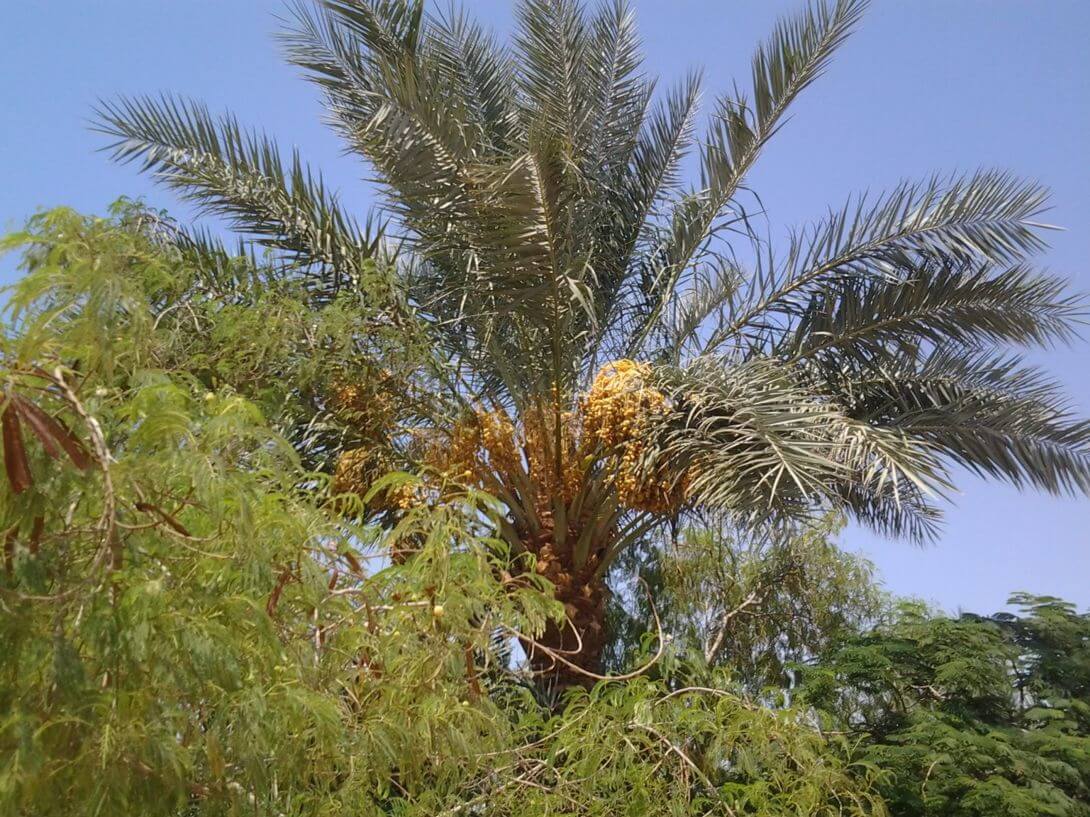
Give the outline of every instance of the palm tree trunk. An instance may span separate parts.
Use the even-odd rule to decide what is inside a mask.
[[[577,585],[556,594],[556,598],[564,604],[568,619],[562,623],[550,621],[534,644],[524,644],[533,670],[543,680],[542,685],[561,690],[576,686],[591,687],[597,680],[594,676],[602,673],[602,656],[607,634],[605,624],[608,589],[601,580]]]
[[[525,543],[537,558],[537,572],[553,584],[555,598],[565,606],[566,622],[548,622],[545,631],[533,642],[523,641],[531,666],[544,687],[561,690],[575,686],[592,687],[602,670],[602,654],[607,640],[606,617],[609,590],[603,578],[596,574],[600,552],[595,552],[580,566],[575,566],[571,546],[559,546],[550,527],[546,526],[541,532]],[[578,530],[569,530],[565,542],[570,543],[578,541]]]

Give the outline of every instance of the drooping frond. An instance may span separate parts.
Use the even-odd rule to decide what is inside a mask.
[[[880,492],[875,492],[868,486],[847,481],[836,484],[833,489],[835,497],[832,506],[841,509],[854,520],[882,536],[903,539],[916,544],[925,544],[933,541],[940,535],[943,513],[931,498],[912,484],[899,486],[899,490],[894,491],[892,487]]]
[[[1016,263],[1044,246],[1039,234],[1042,226],[1033,220],[1045,206],[1046,192],[1038,185],[995,171],[984,171],[950,181],[934,178],[922,184],[904,184],[872,203],[863,196],[811,229],[794,237],[782,262],[759,255],[747,298],[739,301],[731,318],[709,335],[707,348],[713,348],[737,335],[752,336],[781,329],[783,318],[797,316],[806,309],[811,297],[849,278],[910,280],[923,259],[950,259],[956,262],[985,261],[1000,264]]]
[[[778,346],[778,351],[794,360],[823,356],[873,359],[917,348],[922,344],[975,346],[984,343],[1011,343],[1027,346],[1066,340],[1073,335],[1072,321],[1081,315],[1081,299],[1066,294],[1064,280],[1038,272],[1022,264],[996,269],[990,263],[942,258],[925,258],[903,279],[849,277],[813,293]]]
[[[748,519],[807,513],[821,505],[833,505],[889,526],[906,525],[899,533],[918,537],[924,529],[912,526],[924,505],[922,496],[948,487],[942,467],[930,451],[902,430],[878,427],[849,416],[837,402],[801,380],[792,369],[768,358],[740,364],[715,358],[700,358],[683,368],[658,369],[657,378],[672,400],[652,449],[651,466],[686,475],[689,497],[702,507],[714,507]],[[903,496],[907,507],[898,508]]]
[[[826,373],[833,389],[850,396],[853,415],[871,424],[898,429],[920,440],[941,455],[984,476],[1003,478],[1020,487],[1033,486],[1055,493],[1085,493],[1090,491],[1090,423],[1073,415],[1059,385],[1014,357],[1001,357],[989,350],[970,355],[956,349],[924,356],[904,355],[893,361],[858,372]]]
[[[278,148],[269,137],[244,132],[232,116],[213,118],[203,106],[171,97],[126,99],[100,105],[98,129],[117,140],[109,147],[115,160],[140,162],[160,180],[205,211],[227,217],[235,228],[258,243],[281,253],[288,262],[315,275],[317,288],[328,293],[359,277],[376,249],[382,232],[361,227],[341,208],[336,195],[327,189],[321,178],[306,166],[295,152],[286,165]]]
[[[830,454],[827,431],[831,410],[793,382],[787,373],[768,360],[744,366],[730,366],[711,359],[701,359],[684,368],[660,371],[659,376],[675,410],[664,420],[664,435],[658,446],[661,459],[670,464],[671,470],[692,472],[689,492],[702,504],[760,515],[778,506],[787,509],[821,492],[822,487],[846,472]]]

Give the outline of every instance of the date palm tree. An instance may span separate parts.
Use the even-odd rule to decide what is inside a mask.
[[[722,513],[744,526],[768,524],[833,508],[891,535],[923,540],[934,534],[954,466],[1056,493],[1090,490],[1090,425],[1071,414],[1057,385],[1020,359],[1016,350],[1070,339],[1081,305],[1058,279],[1034,269],[1026,260],[1042,248],[1044,190],[998,170],[903,184],[884,195],[858,197],[791,237],[775,252],[757,238],[746,215],[744,181],[797,96],[816,80],[862,16],[866,0],[816,4],[780,22],[754,55],[748,89],[722,94],[699,122],[700,77],[693,74],[662,94],[644,71],[633,15],[622,0],[590,8],[577,0],[519,0],[514,41],[504,45],[462,13],[431,14],[410,0],[326,0],[296,7],[283,40],[288,58],[322,89],[332,126],[371,167],[403,249],[395,260],[402,313],[428,333],[448,375],[446,396],[461,412],[415,440],[419,457],[448,479],[484,487],[502,502],[494,520],[511,550],[552,583],[570,621],[526,642],[533,667],[562,685],[592,679],[603,647],[607,570],[630,544],[689,514]],[[137,98],[102,105],[99,121],[119,160],[139,160],[164,183],[235,226],[322,299],[356,286],[379,245],[296,154],[286,162],[274,142],[177,98]]]

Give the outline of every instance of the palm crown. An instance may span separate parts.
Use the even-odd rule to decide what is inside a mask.
[[[531,553],[568,608],[572,626],[548,631],[529,650],[536,666],[585,675],[601,653],[605,572],[618,553],[661,521],[695,511],[722,511],[745,523],[782,519],[830,506],[888,533],[924,539],[933,532],[951,464],[1055,492],[1090,489],[1090,426],[1070,415],[1056,386],[1008,350],[1067,339],[1081,307],[1059,280],[1028,267],[1026,258],[1041,248],[1043,190],[998,171],[934,179],[851,201],[774,251],[754,240],[738,198],[743,181],[795,98],[820,75],[864,11],[864,0],[817,5],[780,24],[753,57],[750,90],[718,96],[703,127],[697,126],[698,75],[659,95],[644,72],[632,14],[621,0],[589,10],[576,0],[520,0],[514,42],[505,47],[463,15],[431,16],[407,0],[327,0],[299,8],[284,40],[289,58],[322,88],[333,126],[371,165],[407,247],[395,261],[402,314],[431,335],[448,372],[448,397],[465,408],[452,422],[426,434],[419,456],[449,478],[482,485],[503,501],[498,527],[515,552]],[[142,160],[162,181],[233,224],[312,286],[318,301],[358,282],[367,259],[384,250],[295,155],[286,164],[273,142],[174,99],[136,99],[103,106],[100,127],[117,137],[115,156]],[[367,475],[365,456],[347,453],[338,470],[346,485]],[[690,151],[700,166],[698,179],[684,178]]]

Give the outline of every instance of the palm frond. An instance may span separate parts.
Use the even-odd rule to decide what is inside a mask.
[[[222,303],[240,302],[248,294],[279,281],[291,273],[281,266],[259,257],[252,241],[236,236],[233,245],[205,225],[180,224],[164,212],[140,207],[125,216],[140,233],[165,250],[179,254],[195,277],[183,283],[195,285],[183,299],[197,292],[213,292]],[[161,303],[153,303],[153,307],[166,309],[170,305],[168,297]]]
[[[357,39],[348,36],[335,17],[322,7],[317,8],[306,0],[300,0],[289,6],[289,24],[278,36],[287,60],[301,69],[305,78],[319,87],[324,94],[333,127],[351,144],[354,138],[354,129],[365,120],[374,106],[372,82],[373,64]]]
[[[788,107],[795,98],[824,72],[837,48],[844,42],[860,19],[867,5],[867,0],[837,0],[836,4],[815,3],[798,16],[781,20],[766,43],[757,50],[752,61],[752,105],[742,92],[720,98],[706,141],[702,157],[703,185],[716,212],[732,198],[743,177],[753,164],[761,148],[777,130]]]
[[[1048,200],[1042,187],[996,171],[982,171],[969,176],[946,180],[936,177],[920,184],[904,184],[870,204],[864,195],[813,228],[793,237],[783,262],[759,255],[750,290],[729,321],[709,334],[709,350],[739,334],[758,334],[781,329],[780,317],[797,315],[804,311],[812,295],[848,278],[885,278],[893,282],[910,279],[924,258],[1013,264],[1045,246],[1039,234],[1044,226],[1034,221]]]
[[[594,250],[584,238],[595,233],[600,199],[592,193],[594,174],[590,152],[594,131],[593,112],[604,78],[592,75],[593,34],[582,4],[574,0],[525,0],[516,7],[519,98],[522,122],[526,135],[526,166],[531,170],[530,185],[548,256],[548,283],[552,293],[566,292],[581,295],[591,290],[583,285],[595,277]],[[582,297],[579,309],[587,320],[593,320],[593,306]],[[569,314],[568,305],[554,299],[552,306],[553,314]],[[561,328],[557,325],[551,333],[555,341]]]
[[[941,453],[904,429],[876,425],[855,419],[839,404],[834,426],[842,441],[840,457],[850,470],[850,476],[831,485],[828,500],[831,505],[884,535],[904,538],[919,543],[932,539],[937,533],[941,514],[934,505],[935,500],[945,497],[952,486],[945,463],[941,462]]]
[[[681,184],[680,165],[692,146],[696,110],[700,95],[701,77],[699,73],[690,73],[685,80],[670,91],[645,119],[637,137],[632,159],[632,168],[623,199],[633,214],[627,220],[632,227],[627,239],[633,243],[639,238],[651,241],[652,233],[640,233],[649,229],[658,205]]]
[[[571,151],[585,151],[590,147],[588,138],[594,94],[587,92],[594,86],[589,75],[592,40],[584,9],[577,0],[522,0],[516,8],[516,44],[520,61],[519,78],[523,123],[533,142],[559,143]],[[571,169],[576,170],[582,163],[577,156],[571,155]]]
[[[634,165],[647,157],[636,155],[645,146],[643,124],[648,115],[654,84],[642,72],[641,42],[636,29],[634,16],[625,0],[604,2],[589,22],[590,40],[587,71],[591,96],[587,120],[587,149],[576,159],[583,163],[578,175],[584,180],[580,206],[575,211],[579,227],[593,250],[587,259],[586,283],[593,293],[594,323],[601,332],[610,328],[621,288],[627,276],[635,243],[645,219],[631,196],[633,183],[639,177]]]
[[[462,102],[463,109],[469,114],[483,135],[483,152],[502,154],[512,151],[519,136],[518,114],[512,92],[515,85],[515,69],[510,53],[496,43],[494,37],[475,23],[462,10],[452,9],[449,14],[438,19],[428,30],[429,37],[427,47],[435,62],[436,69],[444,78],[443,84]]]
[[[689,263],[705,238],[714,231],[715,223],[734,196],[764,146],[780,126],[789,105],[824,72],[837,49],[844,43],[867,7],[867,0],[837,0],[836,4],[815,3],[799,16],[780,20],[770,38],[753,55],[752,84],[752,105],[745,94],[738,92],[720,98],[701,151],[701,189],[696,196],[697,206],[683,202],[682,208],[693,211],[680,220],[693,225],[679,234],[673,254],[673,264],[683,267]]]
[[[165,96],[159,99],[135,98],[99,105],[97,129],[117,139],[108,147],[116,161],[138,161],[159,180],[205,211],[228,218],[234,227],[261,245],[279,252],[292,264],[316,277],[317,287],[328,295],[362,275],[368,261],[376,251],[382,233],[369,224],[362,228],[341,208],[337,198],[294,152],[286,165],[276,144],[268,137],[244,132],[233,116],[212,117],[202,105]]]
[[[943,456],[985,476],[1003,478],[1019,487],[1033,486],[1055,493],[1090,493],[1090,422],[1077,418],[1064,397],[1061,387],[1036,368],[1024,365],[1018,357],[1001,357],[990,351],[968,354],[957,348],[925,356],[905,355],[896,361],[853,372],[828,375],[836,390],[850,396],[852,414],[871,424],[895,428],[919,440]]]
[[[657,329],[662,336],[661,352],[674,361],[679,360],[686,348],[699,347],[701,343],[700,334],[711,316],[722,313],[729,308],[732,294],[739,292],[745,280],[745,274],[738,263],[725,256],[716,255],[710,258],[688,277],[683,289],[679,288],[665,306],[664,313],[658,320],[659,326],[652,324],[648,329]]]
[[[898,493],[891,490],[876,492],[863,485],[845,481],[835,485],[833,505],[864,526],[885,537],[903,539],[915,544],[923,544],[934,541],[940,535],[943,512],[921,491],[910,485],[904,486]]]
[[[832,410],[794,382],[786,371],[770,361],[755,361],[743,366],[726,366],[720,361],[704,357],[683,368],[661,368],[655,382],[669,396],[673,409],[664,419],[655,444],[655,457],[674,471],[693,474],[689,491],[697,503],[742,513],[764,513],[777,506],[787,508],[822,492],[822,488],[845,470],[829,453],[828,423]]]
[[[361,3],[329,2],[317,13],[304,6],[296,7],[294,28],[283,37],[288,55],[325,93],[337,128],[353,148],[363,153],[379,173],[379,181],[390,189],[389,202],[404,218],[418,221],[438,207],[449,206],[464,194],[459,168],[470,156],[474,140],[479,136],[449,86],[451,75],[441,73],[435,60],[427,58],[417,46],[418,39],[430,29],[404,3],[376,1]],[[440,201],[435,207],[423,205],[433,198]]]
[[[628,170],[651,96],[653,85],[642,73],[642,45],[636,26],[635,17],[626,0],[612,0],[603,4],[596,15],[589,21],[590,36],[587,71],[592,84],[588,125],[590,136],[588,151],[603,179],[618,181]],[[610,193],[618,192],[610,185]]]
[[[648,455],[648,468],[686,476],[689,498],[700,507],[715,508],[750,521],[779,516],[804,515],[829,504],[905,536],[926,538],[927,498],[938,496],[950,486],[936,452],[904,429],[875,425],[851,416],[833,399],[799,378],[792,368],[772,359],[753,359],[742,364],[706,356],[683,368],[658,368],[655,381],[669,395],[672,408],[661,419]]]
[[[658,317],[655,306],[663,306],[662,289],[670,266],[652,254],[650,260],[639,252],[642,247],[653,248],[660,233],[656,226],[656,210],[680,184],[679,168],[692,145],[694,123],[701,82],[699,74],[692,73],[650,111],[638,133],[629,169],[619,189],[613,193],[619,211],[616,224],[612,226],[618,244],[619,274],[611,287],[603,287],[600,298],[604,325],[616,326],[621,353],[628,355],[639,347]]]
[[[779,342],[777,351],[795,361],[822,355],[874,358],[916,348],[922,344],[978,346],[983,343],[1011,343],[1027,346],[1069,340],[1073,335],[1074,322],[1083,314],[1083,299],[1065,293],[1066,285],[1062,279],[1036,271],[1024,264],[995,269],[991,263],[941,258],[923,258],[904,279],[850,277],[813,293],[791,328]]]
[[[423,0],[319,0],[329,13],[335,15],[367,44],[372,52],[386,60],[396,62],[404,55],[415,51],[421,38],[424,7]]]
[[[724,211],[733,200],[743,180],[766,143],[777,130],[790,103],[824,72],[834,52],[848,37],[867,5],[867,0],[839,0],[832,6],[817,2],[797,17],[781,20],[768,41],[754,54],[752,71],[753,103],[740,91],[720,98],[701,149],[701,185],[678,200],[657,243],[647,255],[648,265],[644,272],[648,319],[640,323],[641,336],[661,313],[661,304],[670,298],[686,270],[704,256],[716,234],[741,217],[737,214],[724,220]]]
[[[174,246],[178,248],[191,266],[199,273],[204,284],[224,296],[230,292],[255,290],[263,284],[267,284],[283,274],[276,266],[264,263],[258,256],[252,243],[241,239],[232,247],[208,228],[183,226],[177,228],[171,240]]]

